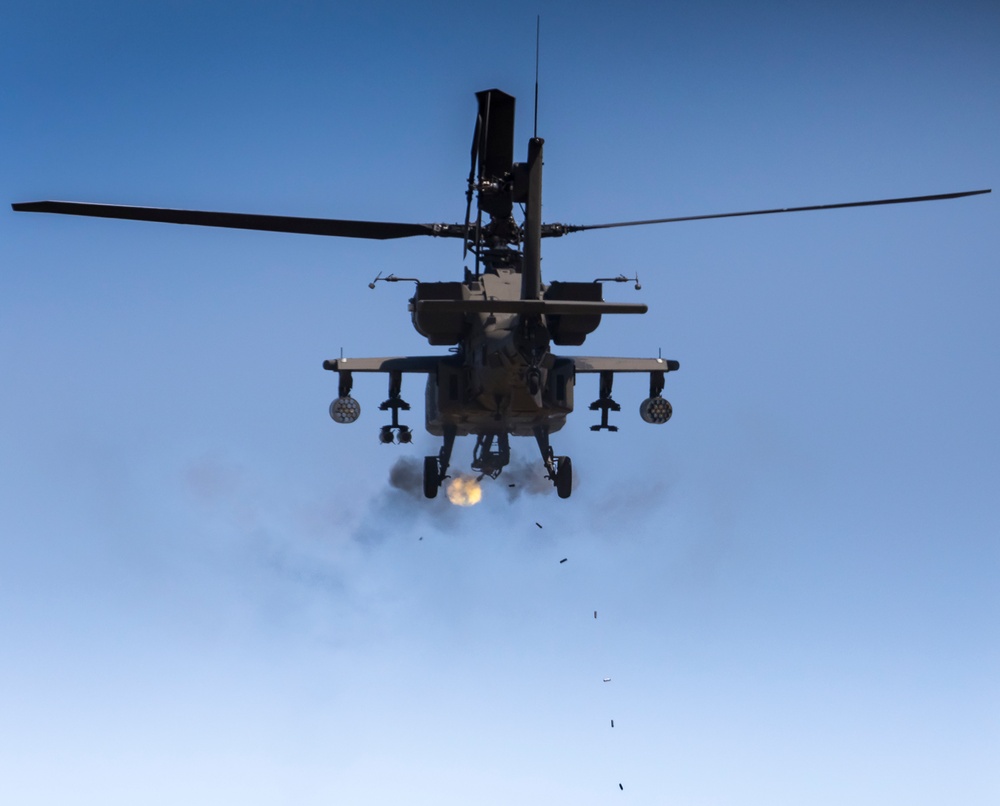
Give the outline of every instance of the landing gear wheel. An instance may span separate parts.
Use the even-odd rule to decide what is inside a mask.
[[[438,457],[434,456],[427,456],[424,460],[423,488],[425,497],[429,499],[434,499],[437,495],[441,480],[439,475],[438,466]]]
[[[572,491],[572,463],[570,457],[567,456],[557,457],[557,469],[555,477],[555,484],[558,496],[563,499],[570,498]]]

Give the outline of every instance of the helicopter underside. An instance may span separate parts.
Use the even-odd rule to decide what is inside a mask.
[[[448,427],[453,428],[456,436],[505,434],[517,437],[532,437],[539,428],[545,429],[550,433],[555,433],[565,425],[566,414],[553,414],[546,416],[515,416],[506,418],[499,424],[490,412],[484,412],[479,416],[448,417],[426,423],[426,429],[432,436],[443,437]]]
[[[536,406],[525,389],[517,390],[506,399],[492,400],[484,396],[463,403],[459,406],[440,406],[440,388],[434,377],[428,379],[426,399],[426,430],[434,436],[443,437],[446,430],[451,429],[459,436],[505,433],[512,436],[532,437],[540,427],[552,434],[562,428],[572,407],[549,405]]]

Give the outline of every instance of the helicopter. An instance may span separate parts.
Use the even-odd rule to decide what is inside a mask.
[[[474,258],[460,281],[429,282],[379,273],[369,288],[381,281],[416,283],[409,307],[414,329],[433,346],[449,348],[445,355],[327,359],[322,367],[338,375],[338,395],[328,409],[335,423],[353,423],[360,417],[360,404],[351,396],[354,373],[385,373],[388,377],[388,396],[378,409],[389,413],[390,422],[379,429],[379,442],[411,444],[413,431],[398,418],[412,407],[402,396],[403,374],[425,375],[425,430],[443,440],[439,453],[423,458],[423,494],[434,499],[448,474],[456,437],[476,435],[471,466],[481,477],[497,478],[511,460],[510,437],[534,437],[547,475],[561,498],[570,498],[573,487],[572,460],[555,453],[550,440],[573,410],[577,374],[598,374],[598,397],[588,408],[601,414],[592,431],[617,431],[608,416],[622,407],[612,396],[615,373],[649,373],[649,395],[638,408],[642,421],[662,425],[672,418],[672,405],[662,396],[666,374],[680,369],[679,361],[655,357],[560,356],[551,347],[581,346],[606,315],[647,313],[646,304],[604,301],[603,282],[633,282],[639,290],[638,277],[541,282],[541,240],[582,231],[709,219],[941,200],[990,193],[989,189],[943,194],[584,225],[542,222],[543,139],[537,136],[537,88],[535,126],[524,162],[514,162],[515,98],[497,88],[478,92],[463,224],[418,224],[200,211],[60,201],[14,203],[13,210],[378,240],[423,236],[462,239],[464,260]],[[515,208],[524,213],[520,224],[514,217]]]

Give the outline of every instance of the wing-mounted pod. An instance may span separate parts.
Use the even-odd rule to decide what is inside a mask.
[[[650,372],[650,396],[640,404],[640,416],[646,422],[652,424],[664,424],[672,417],[672,406],[668,400],[662,397],[662,393],[664,386],[664,373],[673,370],[680,368],[677,361],[668,363],[671,369]]]

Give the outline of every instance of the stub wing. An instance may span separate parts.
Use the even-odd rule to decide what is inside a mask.
[[[436,372],[440,363],[452,356],[396,356],[394,357],[354,358],[327,359],[323,363],[323,368],[330,371],[371,372],[393,372],[430,374]]]
[[[577,373],[622,372],[636,373],[643,372],[664,372],[677,371],[680,366],[678,361],[659,358],[593,357],[589,356],[566,356],[573,361]]]
[[[454,356],[396,356],[392,357],[378,357],[327,359],[323,363],[323,368],[331,371],[420,373],[427,374],[436,372],[442,361],[454,360]],[[630,373],[653,372],[669,372],[679,370],[680,365],[678,361],[659,358],[642,358],[587,356],[562,356],[573,362],[576,373],[625,372]]]
[[[616,373],[649,373],[649,396],[640,406],[640,415],[647,423],[660,424],[667,422],[673,413],[669,402],[662,397],[666,373],[679,370],[679,361],[660,358],[639,358],[572,356],[566,359],[573,362],[575,373],[597,373],[600,379],[599,398],[589,405],[590,410],[599,410],[601,414],[601,423],[591,426],[592,431],[618,431],[617,426],[608,424],[609,412],[621,410],[621,406],[612,399],[613,378]]]

